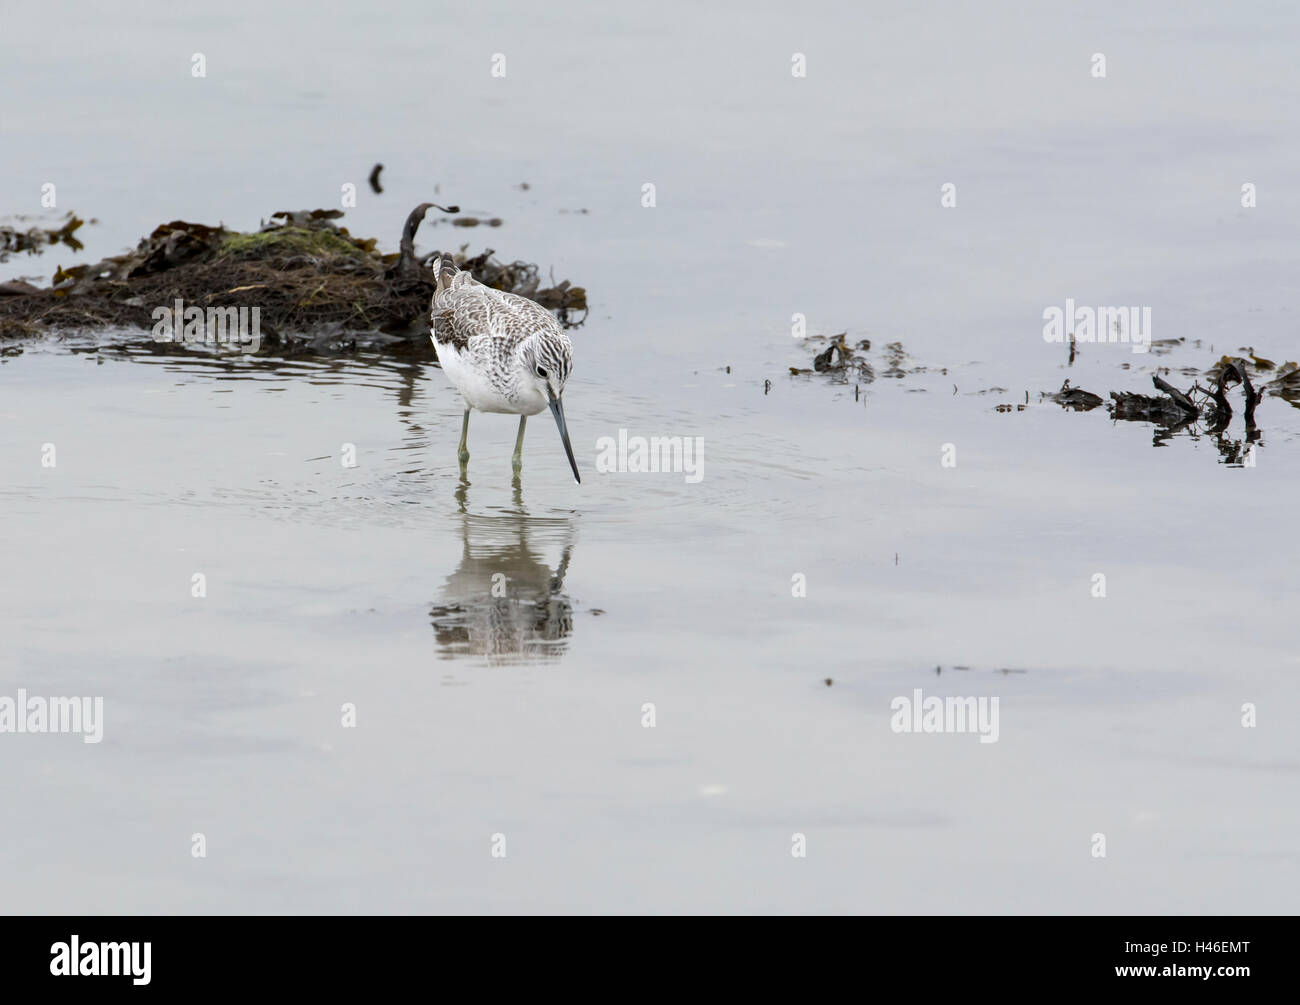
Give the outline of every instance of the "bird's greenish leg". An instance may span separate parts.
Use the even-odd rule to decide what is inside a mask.
[[[458,456],[462,472],[466,465],[470,456],[467,446],[467,439],[468,425],[470,414],[470,410],[466,408],[463,421],[462,434],[459,445]]]
[[[522,465],[522,447],[524,438],[526,419],[528,417],[521,415],[515,447],[512,459],[512,468],[516,475],[520,472]]]

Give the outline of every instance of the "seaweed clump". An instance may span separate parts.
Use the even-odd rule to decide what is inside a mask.
[[[41,289],[15,283],[0,296],[0,336],[32,335],[42,331],[116,327],[152,329],[158,308],[169,308],[177,301],[200,308],[258,308],[264,347],[340,350],[366,348],[435,354],[428,336],[428,310],[435,282],[427,263],[437,252],[417,258],[413,238],[430,203],[415,208],[406,221],[398,253],[381,254],[375,238],[358,238],[336,222],[344,214],[338,210],[279,211],[257,231],[247,233],[179,220],[159,225],[130,252],[94,263],[56,269],[49,287]],[[471,257],[463,246],[453,256],[459,266],[490,287],[528,297],[555,313],[567,328],[582,324],[587,310],[585,290],[566,281],[544,286],[536,264],[498,261],[492,248]]]
[[[832,336],[811,335],[804,338],[809,343],[827,343],[826,348],[813,357],[812,368],[788,367],[791,376],[805,376],[818,373],[828,376],[832,382],[845,383],[849,381],[871,384],[878,376],[894,379],[927,372],[930,368],[915,364],[900,342],[896,341],[888,343],[883,347],[883,360],[878,364],[884,368],[878,371],[867,355],[872,349],[872,341],[863,338],[850,347],[847,340],[848,332],[841,332]],[[936,371],[946,375],[946,368]]]

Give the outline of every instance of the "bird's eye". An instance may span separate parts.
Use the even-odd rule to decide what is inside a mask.
[[[544,379],[547,377],[547,372],[540,366],[536,368],[536,375]]]

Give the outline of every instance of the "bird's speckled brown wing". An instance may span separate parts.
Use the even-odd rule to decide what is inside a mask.
[[[471,339],[501,340],[509,347],[531,334],[560,329],[552,313],[531,300],[492,289],[477,282],[468,272],[458,272],[448,279],[441,280],[433,299],[431,319],[435,341],[453,346],[459,353],[468,350],[491,353],[487,345],[471,345]]]

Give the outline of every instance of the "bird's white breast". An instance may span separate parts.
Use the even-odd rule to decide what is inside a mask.
[[[440,363],[451,384],[462,394],[468,406],[479,411],[534,416],[549,407],[544,395],[529,386],[520,387],[506,373],[494,373],[484,367],[487,361],[476,359],[469,351],[461,352],[450,344],[435,341]]]

